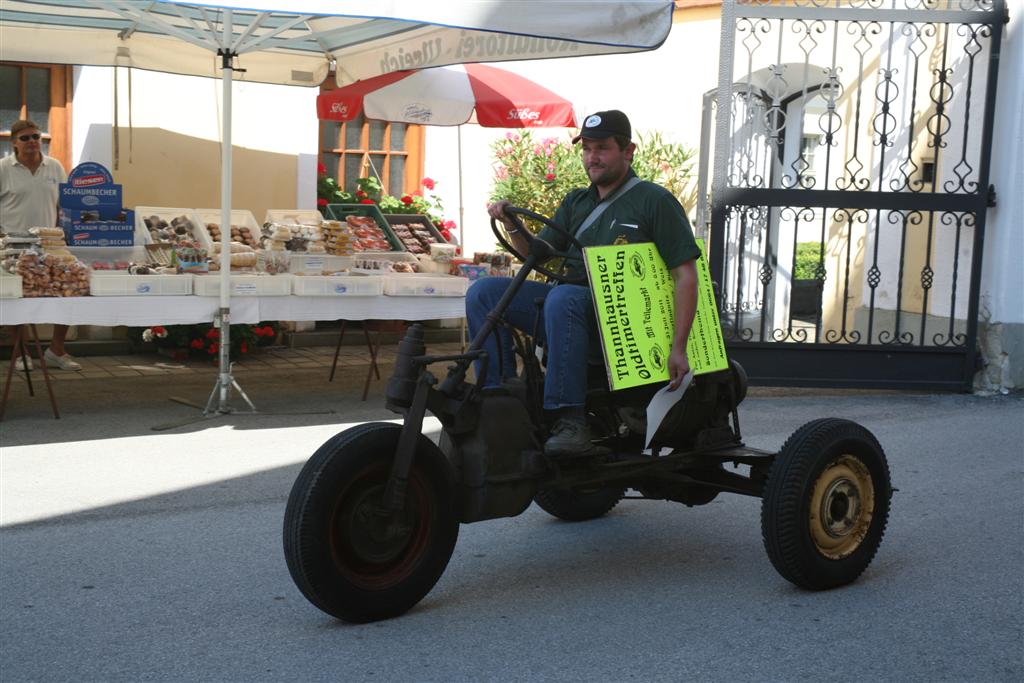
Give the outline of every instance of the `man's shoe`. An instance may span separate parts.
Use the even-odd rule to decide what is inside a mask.
[[[25,372],[34,369],[33,363],[30,357],[26,356],[19,356],[15,361],[15,366],[18,371]]]
[[[544,451],[548,456],[562,458],[579,456],[588,454],[593,448],[589,429],[585,422],[577,420],[562,418],[555,423],[550,436],[544,444]]]
[[[44,354],[45,360],[49,367],[54,367],[65,370],[72,370],[76,371],[81,370],[81,365],[74,360],[70,355],[66,353],[60,356],[56,355],[52,350],[47,349]]]

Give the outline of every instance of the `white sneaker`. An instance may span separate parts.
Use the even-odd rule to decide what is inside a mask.
[[[25,356],[19,356],[15,362],[15,366],[17,370],[23,372],[28,371],[34,369],[31,357]]]
[[[45,361],[49,366],[59,368],[65,370],[72,370],[77,371],[82,369],[80,364],[75,361],[70,355],[66,353],[61,356],[57,356],[52,350],[47,349],[44,354]]]

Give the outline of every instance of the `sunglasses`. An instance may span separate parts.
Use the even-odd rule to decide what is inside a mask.
[[[26,142],[30,140],[39,140],[42,134],[36,133],[34,134],[27,134],[18,136],[18,139],[23,142]]]

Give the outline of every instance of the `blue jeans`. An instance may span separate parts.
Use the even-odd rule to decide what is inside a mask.
[[[503,319],[511,326],[533,336],[538,310],[534,300],[544,298],[543,319],[538,328],[538,340],[546,346],[548,355],[544,392],[544,409],[584,406],[586,400],[588,359],[596,348],[597,332],[595,315],[589,288],[577,285],[553,285],[527,280],[506,309]],[[473,338],[483,325],[487,315],[505,292],[511,282],[511,278],[490,277],[477,280],[467,291],[466,310],[470,334]],[[487,337],[484,347],[488,354],[487,373],[482,386],[497,386],[504,378],[516,376],[516,368],[513,344],[509,330],[501,328]],[[500,336],[502,357],[499,371],[497,336]]]

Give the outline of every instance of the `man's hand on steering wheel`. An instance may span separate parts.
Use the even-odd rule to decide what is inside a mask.
[[[520,253],[507,238],[513,234],[522,235],[531,246],[534,241],[543,241],[532,233],[522,222],[521,217],[525,217],[543,224],[564,235],[582,256],[584,247],[572,234],[548,218],[528,210],[512,206],[507,200],[502,200],[488,206],[488,213],[491,218],[491,228],[498,242],[507,250],[522,261],[526,261],[526,255]],[[557,272],[540,265],[534,265],[533,270],[561,283],[576,284],[585,284],[585,278],[570,277],[563,271],[569,255],[567,251],[559,251],[548,245],[544,251],[551,254],[549,258],[563,258],[563,269]],[[512,226],[507,228],[508,236],[498,225]]]

